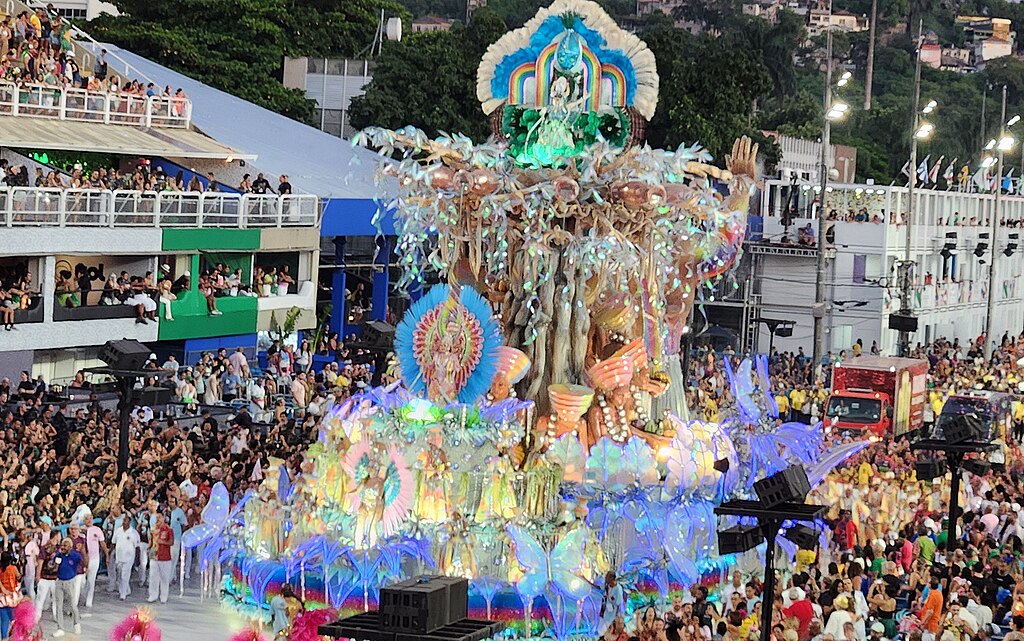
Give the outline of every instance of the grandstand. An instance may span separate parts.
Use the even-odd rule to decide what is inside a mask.
[[[93,363],[99,346],[110,338],[135,338],[164,353],[241,346],[254,353],[259,336],[297,309],[296,329],[315,327],[321,224],[328,235],[373,235],[374,158],[367,153],[359,166],[350,162],[357,154],[348,143],[218,91],[113,46],[92,42],[82,35],[53,58],[60,77],[75,59],[81,79],[42,83],[25,69],[0,74],[0,284],[7,305],[15,307],[14,330],[0,332],[0,377],[26,368],[55,381]],[[109,73],[102,84],[92,72],[103,48]],[[8,0],[8,14],[25,10],[20,2]],[[345,271],[340,269],[340,297],[343,310]],[[387,294],[387,269],[380,290]]]

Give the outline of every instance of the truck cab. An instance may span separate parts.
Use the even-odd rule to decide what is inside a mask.
[[[891,400],[887,394],[866,389],[855,388],[838,391],[830,396],[825,410],[826,424],[832,423],[835,430],[842,431],[859,431],[881,436],[890,431],[892,419],[892,407]]]

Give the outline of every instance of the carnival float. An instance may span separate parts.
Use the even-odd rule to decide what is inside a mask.
[[[586,0],[558,0],[490,47],[478,69],[477,93],[495,135],[484,145],[455,134],[432,139],[416,129],[362,131],[357,142],[380,151],[381,215],[393,215],[406,285],[418,285],[435,275],[442,280],[414,302],[395,331],[398,379],[330,408],[319,437],[299,465],[276,465],[259,490],[231,508],[224,487],[215,488],[200,526],[186,534],[186,547],[201,547],[204,570],[237,606],[262,608],[286,581],[307,601],[345,612],[374,609],[379,588],[421,572],[467,577],[472,591],[471,611],[480,618],[505,620],[520,636],[596,634],[604,573],[616,571],[631,593],[662,601],[679,588],[716,580],[737,559],[717,555],[715,506],[727,497],[748,496],[754,482],[795,462],[806,466],[813,483],[860,445],[851,443],[826,452],[819,427],[778,421],[765,360],[725,361],[735,401],[720,424],[688,419],[679,342],[700,289],[725,273],[740,253],[748,204],[756,180],[756,145],[738,139],[721,170],[699,146],[660,151],[643,145],[644,128],[657,106],[658,84],[654,57],[642,40],[618,27],[597,4]]]

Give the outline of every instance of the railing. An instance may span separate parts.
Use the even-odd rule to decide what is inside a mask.
[[[34,84],[17,85],[10,82],[0,82],[0,114],[111,124],[121,124],[146,127],[188,128],[191,122],[192,104],[189,99],[170,96],[140,96],[132,94],[99,92],[90,92],[84,89],[54,87]]]
[[[0,191],[0,227],[226,227],[237,228],[260,227],[313,227],[318,225],[320,217],[319,202],[315,195],[265,195],[218,192],[149,192],[122,190],[68,189],[13,187]]]

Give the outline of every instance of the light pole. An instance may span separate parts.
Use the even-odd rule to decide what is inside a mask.
[[[824,245],[826,225],[825,205],[829,175],[832,168],[829,161],[830,135],[831,121],[843,119],[849,109],[849,105],[842,101],[833,102],[832,91],[832,30],[828,28],[826,42],[826,77],[823,103],[824,113],[821,143],[820,168],[821,172],[818,217],[815,304],[813,314],[813,352],[812,379],[816,379],[821,371],[821,361],[824,351],[826,280],[826,255]],[[840,87],[846,86],[853,75],[849,72],[844,72],[836,84]]]
[[[1004,153],[1012,148],[1015,139],[1007,133],[1007,126],[1011,126],[1020,120],[1020,116],[1015,116],[1010,123],[1006,121],[1006,105],[1007,89],[1005,84],[1002,88],[1002,94],[999,137],[994,146],[997,152],[996,161],[997,172],[995,198],[992,218],[990,228],[990,251],[988,273],[988,285],[987,308],[984,336],[985,343],[983,347],[986,359],[991,357],[993,340],[992,332],[995,307],[995,294],[997,245],[1001,204]]]
[[[910,175],[908,186],[908,195],[904,260],[899,266],[899,275],[901,286],[901,308],[898,313],[905,319],[913,315],[911,302],[912,288],[913,257],[912,250],[912,232],[913,228],[915,187],[917,176],[917,149],[918,141],[931,135],[933,128],[929,123],[921,123],[920,118],[922,111],[920,107],[921,65],[921,48],[922,42],[921,27],[919,24],[919,33],[915,53],[915,77],[912,113],[911,148],[909,167]],[[910,332],[902,328],[899,333],[898,346],[898,355],[905,357],[910,355]],[[931,113],[936,107],[935,101],[930,101],[925,108],[924,113]]]

